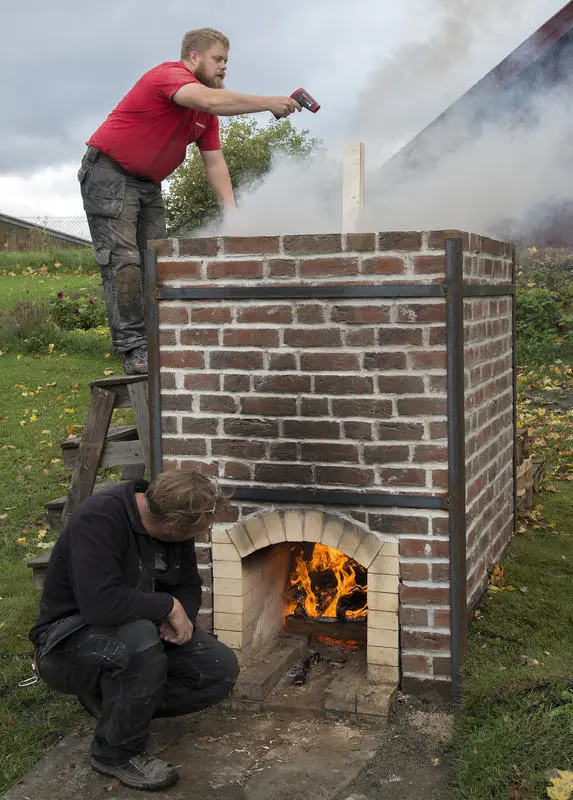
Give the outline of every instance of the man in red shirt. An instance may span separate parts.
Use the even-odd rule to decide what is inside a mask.
[[[91,137],[78,174],[84,207],[90,228],[96,259],[101,271],[105,301],[114,352],[123,354],[123,370],[128,374],[147,373],[147,352],[143,292],[142,258],[147,240],[165,237],[165,218],[160,183],[184,161],[188,144],[195,142],[200,150],[207,178],[223,208],[235,207],[235,200],[228,169],[221,151],[218,117],[270,111],[277,117],[285,117],[301,108],[291,97],[247,95],[223,89],[223,81],[227,66],[229,42],[224,34],[209,28],[190,31],[183,38],[180,61],[160,64],[143,75]]]

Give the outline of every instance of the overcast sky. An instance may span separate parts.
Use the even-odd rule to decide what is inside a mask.
[[[391,151],[479,78],[563,5],[563,0],[400,0],[291,0],[287,3],[274,0],[220,0],[216,3],[191,4],[186,0],[101,0],[96,4],[82,0],[27,1],[2,0],[2,45],[0,49],[0,109],[0,212],[21,216],[71,216],[84,214],[75,175],[88,137],[143,72],[162,61],[178,59],[182,34],[193,27],[214,26],[224,31],[232,41],[226,88],[256,94],[287,94],[302,85],[318,98],[322,108],[318,115],[303,113],[292,118],[296,127],[308,127],[335,153],[345,139],[362,135],[385,142]],[[457,40],[471,28],[471,42],[441,53],[432,72],[423,62],[417,73],[406,74],[416,54],[454,20]],[[491,9],[476,22],[475,8]],[[412,81],[416,82],[417,94],[412,94]]]

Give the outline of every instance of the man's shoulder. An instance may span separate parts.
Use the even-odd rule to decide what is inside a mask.
[[[191,83],[198,82],[194,74],[180,61],[168,61],[157,65],[149,70],[143,77],[153,81],[154,78],[169,79],[181,79]]]

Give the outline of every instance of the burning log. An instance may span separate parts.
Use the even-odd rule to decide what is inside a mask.
[[[318,636],[324,636],[345,641],[358,641],[366,644],[367,636],[366,617],[341,622],[335,618],[313,617],[301,617],[289,615],[285,618],[284,631],[295,635]]]

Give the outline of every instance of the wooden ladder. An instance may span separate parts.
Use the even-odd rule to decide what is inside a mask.
[[[125,375],[94,380],[90,385],[90,404],[82,436],[62,442],[64,467],[73,471],[66,496],[45,503],[50,526],[59,532],[65,527],[80,504],[94,492],[107,488],[110,483],[95,483],[100,469],[122,466],[122,481],[142,477],[150,465],[149,420],[147,385],[147,375]],[[50,555],[49,551],[28,562],[28,566],[33,569],[34,582],[38,588],[42,588]],[[133,408],[135,426],[110,426],[113,409],[127,407]]]

